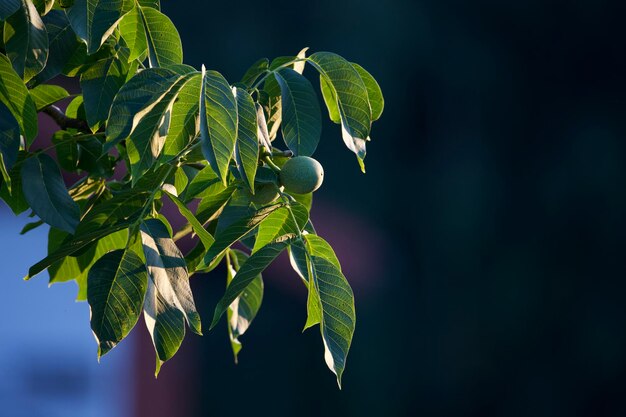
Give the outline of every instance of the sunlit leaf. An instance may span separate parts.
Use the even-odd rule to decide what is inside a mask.
[[[30,144],[37,134],[38,129],[37,120],[37,113],[35,105],[26,87],[21,79],[15,72],[8,58],[0,53],[0,101],[8,108],[15,118],[20,126],[21,131]]]
[[[235,148],[235,158],[239,172],[250,190],[254,193],[254,183],[257,169],[259,154],[259,146],[256,108],[252,97],[243,89],[239,89],[235,87],[233,91],[236,97],[237,104],[238,132]]]
[[[35,103],[35,105],[38,111],[65,98],[69,96],[69,93],[62,87],[55,85],[38,85],[38,86],[30,90],[31,96]]]
[[[228,167],[234,151],[237,137],[237,105],[229,85],[222,75],[214,71],[206,71],[203,66],[202,75],[203,82],[200,97],[200,135],[203,153],[213,169],[226,186],[226,176],[228,172]]]

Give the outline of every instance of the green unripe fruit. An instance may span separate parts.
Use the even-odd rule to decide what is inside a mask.
[[[315,159],[305,156],[299,156],[289,159],[283,166],[280,173],[280,180],[286,191],[301,194],[306,194],[316,191],[322,185],[324,172],[321,164]]]
[[[276,185],[271,183],[255,183],[255,194],[250,196],[250,201],[258,205],[263,205],[268,204],[275,200],[279,197],[278,189]]]

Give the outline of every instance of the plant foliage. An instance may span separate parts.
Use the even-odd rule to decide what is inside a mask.
[[[219,72],[184,65],[182,44],[172,21],[160,11],[159,0],[2,0],[0,10],[0,196],[16,215],[28,210],[35,220],[24,227],[23,234],[45,223],[50,226],[47,256],[28,270],[27,280],[47,269],[51,283],[75,280],[79,287],[78,300],[86,300],[91,308],[91,327],[98,344],[98,357],[107,353],[128,335],[142,314],[156,351],[156,372],[181,346],[187,327],[196,334],[203,334],[190,285],[192,275],[210,272],[220,263],[226,264],[225,291],[207,328],[213,329],[224,316],[235,359],[242,348],[240,340],[259,311],[263,297],[263,271],[281,252],[288,251],[295,274],[308,289],[306,328],[319,325],[327,364],[340,384],[355,327],[354,295],[331,246],[315,233],[309,214],[312,195],[290,195],[282,186],[278,173],[287,157],[313,155],[321,138],[322,114],[314,86],[304,74],[305,69],[318,73],[320,92],[331,120],[340,125],[338,132],[363,169],[372,123],[383,113],[383,95],[374,78],[360,66],[328,51],[308,54],[306,48],[297,55],[256,61],[239,82],[228,82]],[[38,133],[38,113],[48,114],[60,127],[46,147],[32,145]],[[161,211],[164,199],[171,201],[188,223],[175,232]],[[61,75],[78,80],[81,93],[71,95],[54,81]],[[188,254],[180,251],[176,241],[189,233],[198,237],[196,245]],[[62,110],[56,103],[63,100],[70,103]],[[68,185],[68,173],[79,179]]]

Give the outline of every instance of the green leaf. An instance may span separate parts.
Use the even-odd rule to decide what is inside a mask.
[[[319,71],[321,79],[326,82],[327,86],[322,85],[322,91],[329,88],[334,95],[323,94],[332,119],[333,115],[334,102],[328,100],[336,99],[336,105],[341,120],[342,130],[342,137],[346,146],[356,154],[362,171],[365,171],[363,162],[366,152],[365,144],[369,137],[372,120],[372,111],[369,101],[368,91],[358,71],[347,61],[338,55],[327,52],[317,52],[308,58],[309,62]]]
[[[3,21],[18,11],[21,5],[21,0],[3,0],[0,4],[0,21]]]
[[[155,376],[157,376],[163,363],[173,357],[180,347],[185,335],[185,317],[182,311],[174,305],[168,303],[161,294],[153,280],[149,278],[144,304],[144,316],[145,322],[152,339],[157,355]]]
[[[352,63],[353,67],[357,70],[367,89],[369,100],[372,112],[372,121],[378,120],[382,114],[384,109],[384,100],[381,89],[374,77],[362,67],[358,64]]]
[[[138,0],[138,4],[143,7],[151,7],[155,9],[160,10],[160,0]]]
[[[345,363],[354,333],[356,319],[353,292],[342,272],[334,264],[322,257],[310,256],[312,282],[319,297],[319,305],[322,313],[320,327],[325,349],[325,359],[328,367],[336,374],[339,387],[341,387],[341,378],[345,367]]]
[[[91,326],[98,344],[98,358],[109,351],[128,335],[137,322],[141,312],[147,287],[148,278],[145,265],[142,259],[130,249],[109,252],[95,262],[88,273],[88,289],[87,297],[91,311]]]
[[[80,83],[83,94],[84,103],[88,124],[94,130],[101,123],[107,120],[112,103],[116,94],[125,83],[129,69],[129,65],[127,59],[127,55],[123,54],[121,49],[119,57],[112,57],[108,59],[98,61],[84,72],[81,76]]]
[[[49,266],[48,271],[50,284],[66,282],[75,280],[78,286],[78,293],[75,301],[83,301],[87,300],[88,286],[88,273],[95,262],[106,254],[112,251],[126,248],[128,239],[128,230],[119,230],[117,232],[101,237],[83,249],[61,259]],[[71,239],[70,235],[51,226],[48,237],[48,253],[53,254],[64,245],[67,241]]]
[[[60,166],[65,170],[71,172],[75,171],[77,169],[79,157],[79,152],[78,145],[71,134],[67,131],[59,130],[52,135],[52,143],[54,144],[57,155],[57,160]]]
[[[211,329],[215,327],[224,313],[249,285],[253,281],[257,278],[262,271],[288,246],[290,242],[286,240],[269,244],[250,256],[241,266],[239,270],[227,287],[225,293],[216,306],[211,326]]]
[[[191,226],[193,230],[198,236],[204,247],[207,249],[213,244],[214,240],[213,236],[205,229],[195,216],[185,205],[182,201],[172,194],[166,191],[169,198],[174,202],[178,209],[181,215],[184,216]]]
[[[327,108],[329,113],[329,117],[334,123],[339,124],[341,123],[341,118],[338,107],[336,93],[328,80],[320,75],[320,86],[323,97]]]
[[[159,68],[143,70],[126,82],[116,95],[111,107],[107,122],[106,130],[107,142],[104,150],[109,150],[115,145],[129,136],[137,125],[140,118],[144,117],[148,110],[152,108],[165,91],[172,87],[175,82],[180,76],[173,71]]]
[[[229,307],[227,311],[228,325],[228,330],[236,364],[238,354],[242,347],[241,342],[237,339],[245,333],[256,316],[260,308],[263,297],[263,281],[260,272],[247,286],[241,294],[233,302]],[[229,260],[227,272],[227,285],[229,285],[239,270],[241,265],[245,263],[249,257],[244,253],[238,250],[232,250],[228,252]]]
[[[32,81],[38,84],[44,83],[60,74],[72,55],[83,45],[78,39],[71,26],[66,14],[60,10],[52,10],[42,18],[48,33],[48,40],[49,48],[48,59],[44,68]]]
[[[307,320],[304,326],[305,330],[321,322],[322,318],[322,314],[321,307],[319,303],[319,295],[317,289],[314,284],[310,279],[310,264],[308,256],[316,256],[322,258],[328,261],[341,271],[341,266],[331,246],[323,239],[317,235],[309,234],[305,234],[303,243],[299,242],[294,243],[290,249],[290,262],[293,268],[303,280],[309,291],[307,302]]]
[[[276,203],[263,208],[234,222],[216,234],[214,243],[207,252],[204,258],[204,263],[208,265],[234,243],[256,227],[274,211],[284,206],[284,203]]]
[[[163,148],[169,126],[169,117],[172,107],[180,89],[190,78],[195,76],[195,74],[188,74],[183,76],[179,76],[170,87],[163,92],[161,96],[154,101],[152,106],[148,106],[142,110],[142,116],[127,142],[127,150],[129,158],[133,184],[152,166],[159,156]],[[141,116],[135,114],[135,121]]]
[[[110,158],[103,153],[103,144],[98,136],[85,136],[78,143],[78,150],[79,154],[77,167],[81,170],[89,173],[89,176],[93,178],[107,178],[113,176],[113,169]]]
[[[203,80],[200,97],[200,135],[203,154],[225,186],[226,184],[229,163],[233,154],[237,137],[237,111],[236,102],[229,85],[222,75],[214,71],[207,71],[203,66],[202,75]]]
[[[23,235],[35,229],[44,224],[44,222],[40,220],[37,220],[39,221],[27,223],[22,229],[20,232],[20,235]]]
[[[39,111],[46,107],[59,101],[69,96],[69,93],[62,87],[55,85],[39,85],[29,91],[33,100],[34,100],[37,111]]]
[[[244,89],[239,89],[233,86],[233,91],[236,97],[237,105],[238,127],[238,133],[235,148],[235,158],[239,172],[250,190],[254,193],[254,183],[258,164],[259,150],[258,132],[256,108],[253,99]]]
[[[198,173],[189,184],[184,194],[183,202],[187,203],[196,198],[202,198],[208,195],[223,191],[225,188],[215,172],[209,165],[200,170]]]
[[[166,179],[166,184],[164,184],[164,189],[167,184],[174,186],[168,190],[172,192],[175,196],[179,196],[183,193],[187,186],[189,181],[187,175],[182,167],[176,167],[173,174],[169,175],[171,176]]]
[[[175,64],[181,64],[183,60],[183,52],[180,37],[176,28],[169,18],[159,11],[151,7],[141,7],[140,10],[145,27],[145,31],[149,53],[148,56],[150,67],[165,67]]]
[[[28,81],[40,72],[45,66],[48,56],[48,35],[44,24],[31,0],[22,0],[22,4],[21,9],[6,20],[4,27],[4,33],[3,38],[7,55],[11,61],[16,73],[26,81]]]
[[[319,324],[322,320],[322,315],[321,306],[319,300],[319,295],[315,286],[310,277],[311,273],[309,260],[310,254],[306,246],[306,241],[296,241],[289,247],[289,255],[292,268],[296,271],[303,281],[308,290],[307,305],[307,319],[304,326],[303,331],[315,325]]]
[[[163,160],[168,161],[176,156],[194,139],[198,136],[199,126],[199,100],[202,78],[198,73],[198,76],[192,77],[181,88],[171,111],[169,132],[167,138],[162,154]]]
[[[96,52],[100,47],[113,32],[120,18],[129,11],[132,5],[129,1],[123,0],[75,0],[73,6],[67,9],[67,15],[75,32],[87,45],[87,51],[90,55]]]
[[[129,61],[132,61],[144,55],[148,48],[145,27],[139,5],[135,5],[121,20],[119,24],[120,33],[126,44],[130,50]]]
[[[14,71],[8,58],[0,53],[0,100],[11,112],[19,124],[22,133],[30,144],[37,134],[38,128],[36,107],[23,81]]]
[[[257,61],[249,68],[241,79],[241,83],[245,84],[249,88],[253,86],[253,85],[259,77],[267,72],[269,67],[269,60],[266,58],[262,58]]]
[[[201,325],[200,318],[197,312],[189,284],[189,278],[184,257],[172,239],[165,225],[159,219],[149,219],[141,223],[141,235],[148,272],[158,291],[168,305],[174,306],[183,312],[190,327],[196,334],[201,334]]]
[[[21,171],[24,196],[35,213],[43,220],[50,225],[73,234],[79,222],[80,212],[78,206],[69,195],[56,162],[49,156],[45,154],[40,154],[35,157],[28,158],[23,162]]]
[[[210,186],[207,191],[211,191],[206,194],[202,199],[199,204],[195,215],[202,224],[215,220],[221,213],[224,207],[231,198],[236,189],[236,188],[232,186],[224,188],[222,184],[221,183]]]
[[[282,236],[287,235],[291,237],[297,237],[306,224],[309,218],[308,210],[302,205],[298,203],[292,203],[291,205],[282,207],[272,213],[260,223],[254,246],[252,253],[254,253],[267,244]]]
[[[25,279],[30,279],[64,257],[78,252],[102,238],[123,229],[127,228],[137,220],[138,215],[142,212],[150,193],[133,190],[116,196],[112,199],[99,204],[87,213],[80,222],[72,239],[66,242],[58,249],[31,267]]]
[[[274,73],[281,90],[282,114],[282,135],[289,149],[297,156],[309,156],[313,154],[319,142],[321,135],[321,113],[316,94],[311,84],[306,78],[290,68],[283,68]]]
[[[12,169],[7,171],[10,179],[11,180],[1,186],[0,187],[0,196],[11,209],[13,213],[17,215],[29,209],[29,205],[25,200],[22,188],[22,178],[19,164],[25,159],[26,152],[20,150],[16,161]],[[11,187],[7,187],[9,183]]]
[[[8,184],[10,191],[10,177],[9,173],[16,162],[18,157],[20,145],[20,130],[19,125],[7,107],[2,103],[0,103],[0,164],[1,174],[6,184]]]

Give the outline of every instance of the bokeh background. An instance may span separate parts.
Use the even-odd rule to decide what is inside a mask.
[[[45,252],[45,232],[24,237],[16,234],[26,219],[12,217],[5,207],[0,208],[3,301],[0,305],[0,390],[0,415],[13,416],[33,405],[28,416],[191,416],[258,415],[289,416],[626,416],[626,132],[626,2],[596,0],[560,1],[347,0],[207,2],[162,0],[163,8],[180,30],[187,63],[219,70],[233,83],[256,58],[295,54],[303,47],[334,51],[365,66],[378,80],[386,97],[385,114],[374,126],[364,176],[354,158],[342,144],[338,127],[327,122],[316,156],[326,168],[325,184],[316,195],[312,216],[317,228],[336,248],[357,297],[357,327],[341,392],[323,362],[323,349],[317,329],[302,333],[306,294],[283,258],[265,274],[265,304],[246,336],[238,365],[233,363],[224,323],[203,338],[189,334],[178,355],[165,365],[158,380],[153,379],[154,356],[147,332],[141,326],[97,366],[86,305],[72,303],[75,290],[70,283],[46,289],[45,277],[25,284],[20,280],[29,265]],[[207,321],[224,285],[223,273],[194,278],[192,285],[202,315]]]

